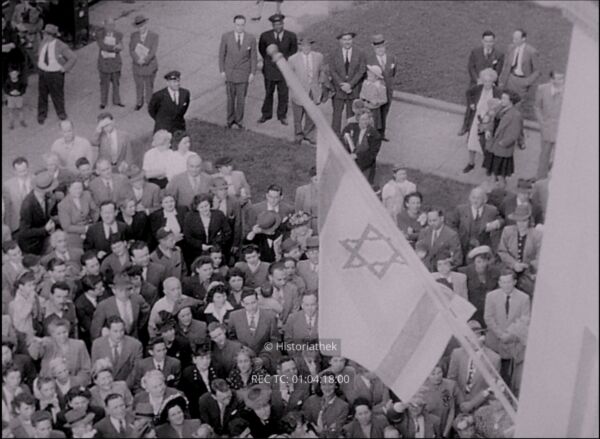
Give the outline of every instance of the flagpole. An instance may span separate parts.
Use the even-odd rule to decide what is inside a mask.
[[[423,281],[427,294],[431,297],[451,328],[453,333],[474,363],[490,388],[501,403],[514,424],[516,418],[517,400],[510,390],[507,385],[500,386],[503,380],[483,350],[478,344],[477,337],[467,324],[459,320],[450,305],[450,301],[440,289],[440,284],[436,282],[416,254],[412,252],[409,257],[415,258],[415,266],[420,267],[419,274]],[[267,47],[267,52],[271,57],[282,73],[288,86],[292,91],[316,126],[318,137],[320,132],[327,132],[340,141],[333,131],[329,122],[308,95],[276,45],[272,44]],[[329,145],[329,153],[334,154],[343,161],[353,161],[342,147],[340,142],[339,149]],[[326,145],[318,145],[317,149],[322,148]]]

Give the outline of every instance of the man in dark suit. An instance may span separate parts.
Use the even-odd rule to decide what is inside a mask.
[[[241,245],[242,239],[242,210],[238,198],[228,194],[228,190],[229,186],[224,177],[213,177],[211,191],[214,195],[213,202],[213,209],[222,211],[227,218],[231,231],[231,237],[229,241],[224,243],[223,248],[227,250],[231,249],[231,251],[224,255],[225,261],[229,261],[230,254],[236,255]]]
[[[149,100],[153,92],[153,87],[158,67],[156,56],[159,40],[159,35],[149,30],[147,25],[148,19],[143,15],[137,15],[134,20],[134,25],[138,30],[131,34],[129,49],[133,64],[132,70],[136,89],[136,103],[135,110],[140,110],[144,103],[144,99]]]
[[[288,102],[289,100],[287,83],[279,69],[272,59],[267,53],[267,47],[273,44],[277,45],[279,52],[287,59],[298,51],[297,38],[295,33],[285,30],[283,23],[285,16],[281,14],[275,14],[268,18],[273,27],[273,31],[266,31],[260,35],[258,46],[259,51],[263,59],[263,73],[265,85],[265,97],[262,108],[262,115],[258,122],[259,124],[271,119],[273,114],[273,97],[276,87],[278,96],[277,115],[278,120],[284,125],[288,125],[287,118]]]
[[[94,428],[101,434],[103,438],[125,438],[134,437],[134,430],[132,425],[133,419],[127,414],[127,410],[123,396],[115,393],[112,393],[107,396],[105,401],[106,415],[103,419],[94,425]]]
[[[127,380],[127,384],[132,393],[137,393],[140,389],[140,382],[145,373],[151,370],[158,370],[164,374],[166,385],[174,388],[179,386],[182,371],[181,366],[181,362],[177,359],[167,355],[167,349],[164,341],[162,337],[158,336],[151,338],[147,345],[148,352],[150,356],[143,359],[135,365],[134,369],[129,376]]]
[[[103,259],[107,254],[111,253],[111,242],[110,244],[111,235],[116,234],[123,236],[126,232],[127,227],[124,223],[116,221],[116,210],[115,203],[111,201],[105,201],[100,207],[100,215],[101,221],[92,225],[88,228],[84,242],[84,250],[94,250],[98,251],[97,256],[99,260]]]
[[[54,231],[58,223],[56,216],[56,201],[51,194],[57,185],[51,174],[46,171],[41,171],[35,175],[34,179],[33,190],[25,197],[21,206],[18,242],[23,253],[27,253],[41,255],[49,245],[49,237]]]
[[[225,437],[230,435],[228,427],[231,420],[238,417],[240,413],[240,403],[225,380],[221,379],[215,379],[211,384],[210,393],[204,393],[198,400],[199,416],[202,422],[209,424],[217,435]]]
[[[387,49],[383,35],[377,34],[372,37],[372,45],[374,50],[368,55],[366,60],[368,65],[379,65],[382,70],[383,78],[385,83],[387,95],[387,102],[380,107],[381,115],[381,128],[379,131],[384,142],[389,140],[385,137],[386,123],[386,119],[390,109],[393,96],[394,82],[397,69],[397,58],[392,54],[387,53]]]
[[[79,329],[79,337],[85,342],[88,349],[91,349],[92,338],[91,333],[91,326],[93,317],[97,307],[106,292],[103,281],[101,276],[90,275],[86,275],[81,279],[82,293],[75,301],[75,307]]]
[[[458,234],[452,229],[444,224],[444,212],[440,209],[432,208],[427,211],[428,226],[420,232],[417,244],[427,252],[423,261],[427,268],[432,272],[436,271],[438,255],[443,251],[448,251],[452,256],[452,266],[457,267],[461,265],[463,260],[462,250]]]
[[[133,266],[140,266],[142,269],[142,279],[153,285],[160,291],[162,291],[162,284],[166,277],[166,270],[164,266],[158,263],[152,262],[150,260],[150,254],[148,246],[144,241],[136,241],[131,245],[130,250],[131,261]]]
[[[468,71],[470,80],[469,87],[471,87],[479,83],[479,73],[486,68],[492,68],[499,76],[502,70],[504,63],[504,54],[493,46],[495,46],[495,34],[490,30],[485,30],[482,35],[482,46],[472,49],[468,61]]]
[[[533,191],[533,183],[529,180],[523,179],[519,179],[517,183],[516,193],[511,192],[507,192],[502,201],[499,208],[500,213],[505,220],[507,225],[513,225],[516,223],[508,217],[513,213],[518,205],[529,204],[531,208],[531,214],[534,225],[543,224],[544,220],[544,211],[538,200],[532,199]]]
[[[100,76],[100,91],[101,97],[100,110],[106,107],[108,99],[109,85],[112,84],[112,99],[113,105],[124,107],[121,101],[119,88],[122,64],[121,54],[122,48],[123,34],[115,30],[115,22],[113,18],[107,18],[104,23],[104,27],[99,30],[96,34],[96,41],[99,47],[98,64],[98,69]]]
[[[167,86],[153,94],[148,105],[148,111],[150,115],[155,121],[154,132],[164,129],[172,133],[178,130],[185,131],[186,127],[184,116],[189,107],[190,101],[190,94],[189,90],[180,87],[181,72],[177,71],[172,71],[163,76],[167,81]]]
[[[215,370],[211,365],[211,353],[206,346],[197,346],[192,354],[194,364],[189,366],[184,369],[181,375],[181,379],[179,388],[184,392],[190,403],[189,410],[191,417],[196,419],[200,418],[199,405],[199,400],[202,395],[211,392],[211,383],[218,378]]]
[[[379,152],[381,145],[381,138],[380,134],[373,126],[373,120],[370,113],[363,113],[358,118],[358,122],[348,124],[344,129],[341,134],[345,147],[354,159],[357,165],[365,177],[372,186],[375,182],[376,158]]]
[[[257,48],[255,36],[244,31],[246,20],[243,15],[236,15],[233,20],[234,24],[234,30],[223,34],[221,40],[219,51],[219,70],[226,83],[227,97],[227,127],[241,129],[244,113],[245,100],[249,83],[253,81],[256,72],[257,62]]]
[[[486,203],[487,196],[482,188],[476,187],[471,190],[469,197],[469,203],[458,205],[455,210],[448,215],[447,223],[449,227],[457,231],[460,239],[463,255],[467,255],[474,247],[481,245],[487,245],[492,248],[496,248],[499,237],[499,232],[505,223],[500,216],[497,208],[491,205]]]
[[[356,35],[356,32],[345,32],[337,36],[342,48],[337,50],[330,56],[329,66],[335,93],[333,97],[333,108],[332,127],[335,133],[341,133],[341,122],[344,105],[346,108],[346,117],[349,118],[354,115],[352,108],[352,102],[359,97],[362,84],[366,71],[366,60],[364,54],[357,48],[353,48],[353,40]]]
[[[271,403],[272,409],[276,417],[280,419],[285,415],[291,411],[301,410],[303,403],[310,395],[310,387],[308,383],[302,382],[298,382],[298,369],[295,360],[287,356],[281,358],[278,363],[277,374],[280,378],[279,380],[272,380],[271,385]]]
[[[208,332],[212,342],[211,359],[213,366],[219,376],[228,376],[235,363],[235,358],[237,354],[242,347],[242,345],[239,341],[228,339],[226,333],[227,328],[222,324],[215,322],[211,322],[208,326]]]

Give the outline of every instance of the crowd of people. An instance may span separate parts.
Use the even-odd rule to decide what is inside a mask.
[[[138,15],[129,46],[134,65],[137,111],[146,105],[155,125],[152,143],[140,163],[134,163],[131,138],[107,110],[109,85],[113,85],[112,105],[121,105],[119,86],[123,36],[108,18],[98,40],[101,96],[97,128],[91,140],[78,135],[64,108],[64,72],[76,56],[62,55],[55,25],[45,24],[38,62],[40,78],[40,124],[47,114],[47,94],[53,96],[62,135],[44,153],[44,168],[34,173],[26,156],[12,161],[14,176],[3,182],[2,227],[2,437],[58,438],[197,437],[504,437],[511,422],[466,351],[453,340],[417,394],[409,401],[401,401],[373,372],[342,356],[325,356],[314,347],[318,340],[319,292],[318,175],[313,167],[310,181],[296,189],[293,205],[275,180],[262,195],[252,189],[236,157],[220,156],[209,173],[199,152],[192,151],[184,117],[190,101],[190,92],[180,87],[181,74],[175,70],[164,75],[169,87],[153,92],[158,35],[147,29],[148,18]],[[482,152],[489,179],[472,189],[465,203],[446,210],[432,205],[402,165],[393,166],[393,178],[382,187],[379,197],[396,224],[437,281],[473,304],[476,311],[469,323],[483,350],[513,392],[518,395],[542,235],[549,171],[564,75],[554,71],[551,83],[540,87],[534,108],[542,124],[545,157],[536,182],[519,178],[516,194],[506,190],[506,178],[513,173],[512,152],[524,142],[519,102],[526,94],[535,55],[524,42],[527,33],[518,29],[506,58],[493,45],[494,33],[485,31],[482,46],[471,53],[467,112],[461,134],[468,133],[469,168],[473,169],[476,152]],[[380,34],[372,36],[370,55],[353,46],[354,31],[339,34],[340,50],[328,57],[312,50],[313,41],[283,29],[284,16],[279,12],[269,18],[273,27],[257,38],[244,31],[245,17],[234,16],[234,30],[222,36],[218,66],[227,84],[227,127],[243,128],[245,95],[259,67],[263,69],[265,97],[259,124],[273,117],[273,96],[277,90],[277,119],[286,126],[289,95],[286,82],[265,49],[276,43],[312,100],[321,106],[331,98],[334,111],[332,126],[368,181],[374,185],[377,154],[384,137],[398,61]],[[316,144],[315,127],[295,95],[291,99],[296,143]],[[19,103],[7,92],[11,110]],[[342,128],[344,106],[347,120]]]

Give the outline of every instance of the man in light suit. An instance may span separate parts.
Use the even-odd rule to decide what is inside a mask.
[[[381,111],[381,129],[379,130],[383,141],[389,141],[385,136],[386,124],[386,119],[390,109],[393,98],[394,82],[397,69],[397,58],[392,54],[387,53],[387,49],[383,35],[377,34],[372,37],[373,51],[368,54],[366,60],[367,65],[379,65],[382,70],[383,78],[385,83],[387,95],[387,102],[380,107]]]
[[[319,251],[319,240],[317,236],[311,236],[307,239],[306,248],[307,246],[306,253],[307,259],[299,261],[297,265],[297,270],[298,274],[305,282],[307,291],[317,291],[318,287]]]
[[[245,100],[249,83],[253,81],[256,72],[257,62],[257,46],[255,36],[244,31],[246,20],[243,15],[236,15],[233,19],[235,30],[222,34],[219,52],[219,70],[226,83],[227,97],[227,128],[233,128],[242,129],[244,113]]]
[[[278,46],[278,51],[287,59],[298,51],[296,34],[290,31],[284,29],[284,15],[278,13],[268,17],[272,24],[273,29],[262,33],[259,39],[258,45],[258,49],[263,59],[263,72],[265,87],[265,97],[261,111],[262,115],[258,122],[259,124],[263,123],[272,118],[273,112],[273,97],[276,88],[277,90],[278,99],[277,110],[277,118],[283,125],[287,125],[287,114],[289,97],[287,84],[282,74],[270,55],[267,54],[267,47],[274,44]]]
[[[364,54],[357,48],[353,47],[353,40],[356,35],[356,32],[345,32],[337,36],[342,48],[337,50],[330,56],[329,67],[334,89],[332,127],[335,133],[341,133],[341,122],[343,109],[346,107],[346,117],[349,118],[354,115],[352,108],[352,102],[359,97],[362,84],[366,71],[366,60]]]
[[[114,172],[124,173],[129,165],[133,164],[133,153],[130,135],[123,131],[116,128],[113,115],[108,112],[103,112],[98,115],[98,122],[90,143],[98,148],[98,160],[103,159],[109,160]]]
[[[136,339],[125,334],[125,322],[117,315],[113,315],[107,320],[108,335],[95,339],[92,345],[91,357],[92,365],[97,360],[101,358],[110,358],[113,364],[113,375],[115,381],[125,381],[137,363],[141,361],[143,353],[142,344]]]
[[[161,208],[161,196],[160,189],[156,184],[146,181],[144,171],[136,165],[131,165],[126,173],[129,181],[130,189],[127,193],[127,197],[132,198],[136,201],[136,211],[141,211],[149,215],[153,212]]]
[[[310,170],[310,175],[311,179],[309,183],[304,185],[299,186],[296,190],[295,199],[295,212],[302,211],[311,215],[310,227],[315,233],[318,229],[318,179],[315,165]]]
[[[299,39],[300,51],[292,55],[288,61],[291,68],[295,73],[305,91],[307,91],[310,98],[316,105],[320,104],[322,95],[323,73],[322,67],[323,63],[323,56],[320,52],[312,51],[312,45],[315,41],[306,36]],[[292,109],[294,121],[294,132],[295,138],[294,143],[299,144],[304,140],[308,141],[311,145],[316,145],[316,128],[314,123],[303,107],[300,100],[292,92],[291,96],[292,100]]]
[[[96,171],[98,176],[91,181],[89,185],[89,189],[95,202],[98,206],[107,201],[117,202],[127,193],[131,190],[127,177],[121,174],[114,173],[110,161],[106,158],[101,158],[96,163]]]
[[[242,207],[251,199],[251,189],[249,184],[243,171],[237,170],[233,170],[233,159],[229,156],[224,156],[217,159],[214,165],[217,172],[213,174],[213,178],[220,177],[224,178],[228,184],[228,189],[227,191],[228,195],[236,197],[239,201]]]
[[[537,175],[537,179],[542,179],[548,177],[548,172],[552,165],[556,140],[559,118],[562,105],[565,77],[564,73],[553,71],[550,73],[551,81],[538,86],[535,101],[534,110],[541,129],[541,150],[539,160]]]
[[[493,250],[496,246],[499,238],[499,232],[505,223],[500,216],[497,208],[487,203],[487,196],[483,188],[477,187],[471,190],[469,197],[469,203],[458,205],[454,211],[449,214],[447,224],[458,233],[461,243],[463,255],[467,255],[471,249],[481,245],[489,245]]]
[[[181,72],[175,70],[167,73],[164,77],[167,82],[167,86],[153,94],[148,105],[148,113],[155,122],[154,129],[155,134],[159,130],[163,129],[173,133],[178,130],[185,131],[186,127],[184,116],[189,107],[190,101],[190,93],[187,89],[180,87]]]
[[[448,251],[443,251],[439,253],[436,265],[437,271],[432,273],[434,278],[440,283],[446,286],[456,294],[462,297],[463,299],[468,300],[467,279],[466,275],[463,273],[452,271],[452,257]]]
[[[304,293],[301,299],[301,310],[293,313],[289,316],[283,328],[284,339],[286,342],[301,343],[318,340],[318,301],[316,291],[312,290]]]
[[[107,105],[109,89],[110,84],[112,84],[112,104],[123,108],[124,106],[121,101],[119,88],[122,64],[121,56],[123,36],[121,32],[116,31],[114,18],[107,18],[104,22],[104,27],[99,30],[96,34],[96,41],[99,47],[98,64],[98,69],[100,76],[100,109],[104,109]]]
[[[21,205],[26,196],[30,193],[33,188],[33,178],[30,172],[28,160],[23,157],[18,157],[13,160],[12,164],[14,175],[2,183],[2,188],[3,196],[6,201],[5,221],[13,234],[19,230],[20,214]]]
[[[148,19],[143,15],[139,15],[135,17],[133,24],[139,29],[131,35],[129,46],[129,50],[133,63],[132,71],[136,88],[136,102],[135,111],[139,110],[143,105],[145,100],[149,100],[152,95],[154,82],[158,68],[158,64],[156,56],[159,40],[158,34],[148,30]]]
[[[513,381],[513,376],[520,376],[516,369],[522,359],[525,347],[519,340],[515,323],[518,321],[522,324],[527,324],[530,317],[530,299],[528,295],[516,288],[516,277],[513,270],[507,268],[501,272],[498,284],[499,288],[487,294],[485,304],[484,317],[488,330],[486,341],[486,346],[498,353],[501,359],[501,375],[504,380],[513,390],[519,387],[519,383]]]
[[[272,290],[272,297],[282,304],[283,309],[279,315],[279,318],[283,324],[285,324],[290,314],[298,311],[300,304],[300,299],[297,286],[291,282],[287,282],[287,276],[285,270],[285,265],[280,261],[272,263],[269,267],[269,282],[261,287],[261,290]]]
[[[462,347],[458,347],[452,351],[448,370],[447,378],[456,381],[458,392],[457,401],[461,413],[471,413],[480,406],[484,404],[490,393],[488,390],[488,385],[483,376],[469,356],[466,350]],[[477,342],[494,367],[499,373],[501,365],[501,360],[499,355],[488,347],[484,345],[485,338],[485,332],[478,321],[474,320],[470,320],[468,324],[478,337]]]
[[[114,296],[100,302],[97,306],[94,313],[90,329],[92,339],[101,337],[104,329],[111,316],[120,316],[125,323],[125,333],[135,338],[139,338],[139,331],[149,316],[150,308],[143,298],[138,294],[132,294],[133,286],[128,276],[124,274],[117,274],[113,282],[112,289]]]
[[[470,81],[469,88],[477,84],[478,84],[480,72],[486,68],[490,68],[496,71],[499,77],[502,71],[504,63],[504,55],[502,52],[495,48],[495,34],[490,30],[485,30],[482,35],[482,45],[472,50],[468,60],[468,70]],[[465,133],[468,131],[468,127],[466,128]]]
[[[39,47],[40,47],[37,64],[39,69],[38,92],[38,111],[37,118],[39,124],[44,124],[48,111],[48,96],[50,95],[54,104],[59,119],[66,120],[67,116],[65,108],[64,89],[65,73],[70,71],[76,62],[77,58],[76,54],[63,42],[57,38],[59,31],[57,26],[53,24],[46,24],[44,28],[44,37]]]
[[[532,46],[526,42],[527,34],[523,29],[518,29],[513,32],[512,43],[507,50],[505,61],[498,82],[501,89],[505,88],[518,94],[523,102],[523,107],[530,104],[531,97],[529,93],[534,83],[540,75],[538,68],[538,51]]]
[[[442,251],[447,251],[451,254],[453,268],[462,265],[463,259],[462,251],[459,236],[453,229],[444,224],[444,213],[441,209],[431,208],[427,213],[427,218],[428,226],[420,232],[417,244],[427,251],[423,261],[430,271],[435,271],[437,264],[437,259]]]
[[[165,189],[165,193],[172,195],[175,199],[177,206],[184,207],[189,207],[195,195],[203,193],[209,193],[212,184],[212,180],[211,176],[202,170],[202,159],[197,155],[191,155],[187,160],[187,167],[186,171],[173,177],[168,183]]]

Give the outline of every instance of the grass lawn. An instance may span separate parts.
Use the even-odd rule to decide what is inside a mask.
[[[252,189],[254,202],[262,201],[268,185],[275,183],[281,185],[287,202],[293,204],[296,187],[308,183],[310,169],[316,162],[316,150],[308,145],[297,146],[288,141],[245,130],[244,131],[228,130],[223,127],[194,119],[187,122],[187,127],[192,140],[192,149],[200,154],[204,161],[213,163],[219,156],[227,154],[234,158],[235,168],[244,171]],[[466,195],[471,187],[465,184],[415,170],[408,170],[410,180],[416,183],[418,188],[424,194],[424,204],[438,206],[448,209],[466,200]],[[381,187],[392,177],[391,164],[378,165],[377,182]],[[141,163],[145,145],[150,145],[150,136],[137,140],[134,149],[137,153],[136,162]]]
[[[371,50],[370,39],[373,34],[383,33],[388,44],[388,51],[400,58],[395,86],[399,90],[464,105],[464,94],[468,83],[467,62],[470,50],[480,44],[481,34],[486,29],[492,29],[497,35],[497,47],[505,52],[514,29],[521,27],[528,32],[528,42],[538,49],[541,81],[546,82],[551,68],[564,70],[566,66],[572,25],[557,9],[541,7],[526,1],[357,1],[352,8],[335,13],[323,21],[310,26],[305,33],[315,40],[315,49],[327,54],[340,47],[335,37],[343,29],[357,32],[355,43],[364,50]]]

